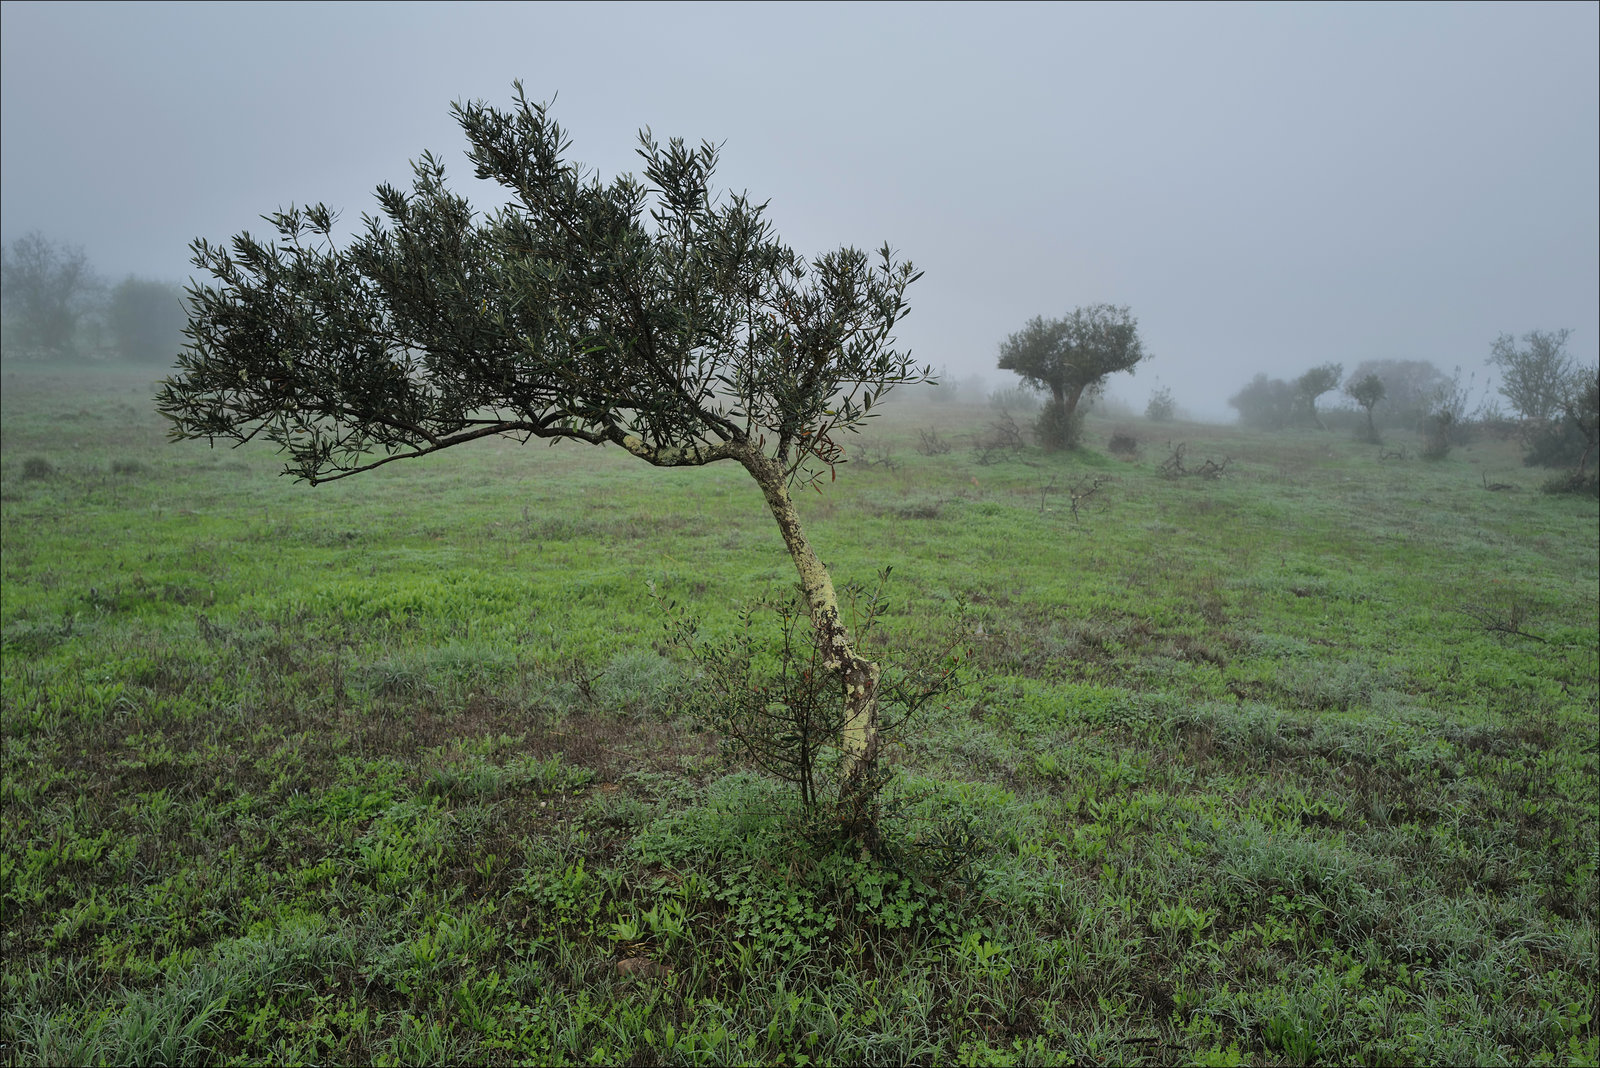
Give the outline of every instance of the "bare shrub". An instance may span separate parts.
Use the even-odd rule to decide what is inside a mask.
[[[1181,442],[1175,445],[1168,441],[1170,456],[1157,466],[1157,471],[1162,477],[1170,479],[1185,477],[1196,477],[1209,480],[1221,479],[1231,461],[1231,457],[1226,457],[1219,463],[1211,458],[1206,458],[1198,467],[1192,467],[1187,464],[1185,458],[1187,443]]]
[[[1060,491],[1067,495],[1071,514],[1075,521],[1080,518],[1080,507],[1112,479],[1110,475],[1081,475],[1069,486],[1060,487]],[[1045,512],[1048,495],[1058,491],[1057,484],[1061,476],[1057,474],[1051,476],[1048,482],[1040,487],[1040,514]]]
[[[867,468],[876,468],[891,471],[899,471],[901,464],[889,446],[882,444],[870,445],[863,443],[857,446],[856,452],[851,461]]]
[[[1547,644],[1547,639],[1524,629],[1523,625],[1532,613],[1532,605],[1519,598],[1513,598],[1503,605],[1470,604],[1462,606],[1459,611],[1480,623],[1487,632],[1508,636],[1522,637]]]
[[[937,428],[919,429],[919,442],[915,450],[920,454],[926,456],[944,455],[952,450],[952,443],[947,439],[940,437]]]
[[[997,418],[984,430],[973,436],[974,458],[981,466],[1014,458],[1025,448],[1023,432],[1007,410],[1002,407]]]

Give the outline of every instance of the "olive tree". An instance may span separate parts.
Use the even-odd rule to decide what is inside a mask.
[[[1377,443],[1381,440],[1373,418],[1373,408],[1384,399],[1386,391],[1384,383],[1380,377],[1372,372],[1357,378],[1353,377],[1345,386],[1344,390],[1347,395],[1365,410],[1367,421],[1366,434],[1368,442]]]
[[[625,174],[608,183],[566,159],[569,141],[544,104],[529,103],[519,82],[508,111],[480,102],[452,105],[478,178],[496,181],[511,195],[505,207],[481,214],[446,186],[443,164],[426,152],[415,164],[410,190],[379,186],[380,217],[364,216],[361,232],[342,247],[333,240],[334,214],[322,205],[276,212],[272,241],[240,233],[224,248],[196,240],[192,259],[212,280],[189,287],[188,345],[157,399],[179,439],[270,440],[287,456],[285,473],[315,485],[493,436],[613,445],[658,468],[737,463],[756,481],[793,561],[823,665],[842,688],[846,715],[839,740],[847,824],[860,834],[876,763],[880,668],[857,653],[829,573],[804,533],[791,489],[818,480],[844,459],[840,434],[857,428],[890,387],[930,379],[893,336],[917,272],[885,246],[873,257],[849,247],[806,260],[777,239],[761,205],[742,195],[713,194],[717,148],[640,135],[643,180]]]
[[[1316,401],[1321,395],[1338,388],[1343,372],[1342,364],[1328,363],[1310,368],[1296,379],[1294,383],[1297,401],[1301,408],[1301,415],[1309,424],[1320,429],[1326,429],[1316,410]]]
[[[1100,388],[1110,374],[1132,370],[1146,357],[1137,328],[1137,320],[1126,306],[1097,304],[1078,308],[1063,319],[1048,320],[1035,316],[1001,345],[998,367],[1018,373],[1029,386],[1050,392],[1051,398],[1039,420],[1043,442],[1048,449],[1075,445],[1079,423],[1078,406],[1085,392]]]

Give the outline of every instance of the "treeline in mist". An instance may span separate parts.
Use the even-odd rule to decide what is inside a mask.
[[[94,270],[83,248],[53,241],[36,231],[4,244],[0,278],[0,355],[7,361],[64,364],[116,361],[153,365],[171,364],[184,341],[182,330],[187,320],[181,287],[173,283],[130,276],[110,286]]]

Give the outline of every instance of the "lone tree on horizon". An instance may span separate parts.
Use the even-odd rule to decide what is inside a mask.
[[[315,485],[494,435],[616,445],[655,467],[740,464],[758,484],[793,560],[823,663],[843,688],[843,814],[851,834],[869,831],[866,805],[876,767],[880,669],[854,649],[831,577],[804,534],[790,489],[816,480],[844,459],[839,435],[856,428],[891,386],[929,380],[892,333],[908,310],[904,290],[921,275],[884,245],[875,258],[848,247],[808,261],[775,238],[761,203],[711,192],[718,149],[640,135],[644,182],[626,174],[608,183],[563,157],[570,144],[543,104],[531,104],[515,82],[515,107],[503,112],[481,101],[451,105],[479,179],[493,179],[512,194],[507,206],[482,215],[445,187],[443,164],[424,152],[408,193],[386,184],[376,190],[383,217],[363,216],[363,232],[342,249],[331,238],[335,214],[322,204],[274,213],[275,241],[239,234],[224,248],[196,240],[192,260],[214,281],[190,286],[189,344],[156,399],[178,439],[268,439],[289,457],[284,472]]]
[[[1115,372],[1130,371],[1146,357],[1137,329],[1137,320],[1127,307],[1102,303],[1078,308],[1064,318],[1051,320],[1036,316],[1000,345],[999,369],[1015,371],[1031,386],[1051,392],[1051,397],[1039,419],[1040,437],[1047,450],[1076,445],[1080,426],[1078,407],[1084,393],[1101,387],[1105,378]]]

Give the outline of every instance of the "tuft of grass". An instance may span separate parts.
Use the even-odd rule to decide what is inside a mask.
[[[30,480],[39,480],[51,478],[55,473],[54,465],[44,458],[37,456],[30,456],[23,461],[22,468],[22,478]]]

